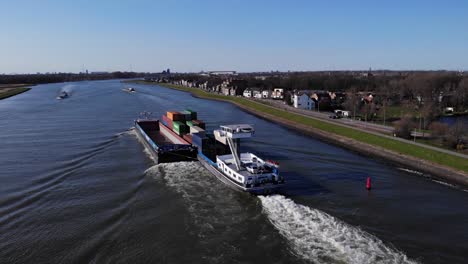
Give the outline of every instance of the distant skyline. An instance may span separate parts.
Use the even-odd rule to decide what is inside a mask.
[[[67,1],[50,0],[38,1],[0,1],[0,73],[73,72],[88,71],[123,71],[156,72],[169,68],[176,72],[194,72],[216,70],[232,70],[240,72],[261,71],[277,71],[364,70],[370,69],[407,70],[468,70],[468,1],[310,1],[252,1],[233,0],[219,1],[210,0],[194,1],[167,0],[163,1],[138,0],[132,1],[89,0]]]

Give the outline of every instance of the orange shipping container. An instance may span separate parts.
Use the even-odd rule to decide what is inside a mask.
[[[175,121],[185,121],[185,116],[182,114],[178,112],[174,111],[168,111],[167,114],[167,116],[170,120]]]

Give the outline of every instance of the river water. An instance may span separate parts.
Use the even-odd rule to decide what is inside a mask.
[[[39,85],[26,93],[0,101],[0,263],[311,263],[465,263],[468,258],[468,192],[422,176],[415,172],[333,146],[248,114],[230,104],[194,98],[186,93],[155,86],[132,85],[138,91],[133,94],[123,92],[121,82],[105,81]],[[280,195],[256,197],[233,191],[217,180],[196,162],[189,162],[155,165],[138,141],[132,128],[134,119],[143,111],[151,111],[158,117],[168,110],[181,110],[185,108],[195,109],[210,128],[229,123],[248,123],[256,125],[256,136],[243,145],[243,149],[280,162],[282,172],[289,183]],[[56,97],[63,89],[72,95],[66,99],[57,101]],[[365,178],[372,177],[373,189],[369,192],[365,190]]]

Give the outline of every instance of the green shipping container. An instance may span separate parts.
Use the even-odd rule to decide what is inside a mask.
[[[191,127],[194,126],[192,121],[186,121],[187,126]]]
[[[173,131],[177,133],[178,135],[182,135],[188,133],[188,126],[185,124],[179,121],[175,121],[174,123],[173,121]]]
[[[188,112],[191,114],[191,120],[196,120],[197,118],[197,112],[193,111],[189,109],[184,110]]]
[[[185,118],[186,121],[188,121],[192,120],[191,115],[192,114],[188,111],[183,111],[181,112],[180,112]]]

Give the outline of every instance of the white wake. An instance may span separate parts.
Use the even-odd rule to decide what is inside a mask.
[[[292,200],[280,195],[272,196],[259,196],[264,210],[270,221],[289,242],[292,250],[298,256],[316,263],[354,263],[358,264],[373,263],[417,263],[409,260],[405,254],[387,246],[379,239],[357,228],[347,224],[331,216],[324,212],[294,203]]]
[[[198,162],[175,162],[155,165],[148,169],[145,173],[157,180],[163,179],[166,185],[182,195],[186,203],[195,223],[200,229],[197,235],[203,237],[212,236],[217,238],[225,232],[230,233],[232,227],[239,224],[248,219],[243,211],[243,206],[239,204],[235,197],[236,193],[231,191],[212,175]]]
[[[61,86],[60,92],[65,92],[70,95],[73,92],[74,88],[76,85],[71,84],[68,84],[64,85],[62,88]]]

